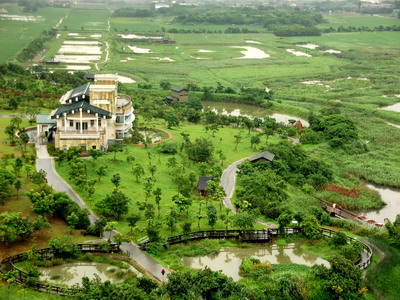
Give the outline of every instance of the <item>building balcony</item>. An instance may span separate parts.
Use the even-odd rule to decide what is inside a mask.
[[[105,134],[105,130],[94,131],[90,130],[84,130],[81,132],[78,130],[73,130],[69,131],[58,131],[57,134],[58,134],[60,139],[64,140],[71,139],[75,140],[80,139],[78,140],[93,139],[98,139],[102,136],[101,135]]]
[[[117,97],[116,105],[117,109],[122,109],[129,108],[129,105],[130,107],[132,102],[131,99],[128,95],[121,94],[120,93]]]

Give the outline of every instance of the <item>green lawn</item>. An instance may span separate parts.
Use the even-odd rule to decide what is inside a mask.
[[[112,162],[113,154],[109,154],[100,158],[98,163],[103,163],[107,165],[107,176],[101,179],[101,184],[96,184],[95,189],[94,200],[89,200],[86,193],[78,189],[71,181],[68,174],[69,169],[66,163],[61,166],[57,166],[57,170],[61,175],[65,179],[77,190],[90,208],[94,209],[96,200],[103,198],[112,191],[113,186],[110,180],[113,174],[118,173],[122,176],[120,190],[127,194],[131,198],[130,207],[130,212],[138,212],[136,201],[143,201],[145,198],[145,193],[143,187],[144,179],[138,184],[131,172],[131,166],[126,163],[126,153],[120,153],[117,157],[119,162]],[[242,140],[235,152],[234,149],[234,139],[233,135],[237,134],[240,130],[228,127],[222,128],[216,133],[215,138],[211,137],[211,133],[206,133],[202,125],[185,124],[178,128],[171,130],[160,124],[155,127],[170,131],[174,137],[173,142],[180,144],[182,141],[181,132],[189,133],[192,141],[199,137],[206,137],[212,141],[216,150],[222,149],[227,158],[224,163],[224,167],[237,160],[255,153],[250,147],[250,136],[245,129],[242,133]],[[172,181],[171,176],[173,176],[166,165],[169,155],[159,155],[156,151],[156,147],[143,148],[143,147],[128,146],[128,150],[129,154],[135,157],[135,161],[140,162],[145,169],[146,173],[144,177],[149,176],[148,165],[148,153],[152,153],[152,163],[157,165],[157,170],[155,176],[156,183],[155,188],[159,187],[162,189],[161,214],[161,219],[164,219],[173,203],[171,199],[177,192],[177,186]],[[197,213],[199,209],[199,201],[197,197],[193,195],[193,204],[190,209],[189,218],[193,223],[192,230],[197,230]],[[135,238],[145,235],[144,228],[146,223],[142,221],[138,223]],[[126,234],[129,230],[126,222],[120,222],[117,229]],[[90,160],[86,160],[89,174],[91,178],[95,178],[93,171],[93,166]],[[210,225],[206,225],[207,221],[204,217],[201,222],[201,230],[210,229]],[[199,166],[193,163],[189,167],[190,170],[200,174]],[[163,236],[169,236],[170,232],[164,224],[161,231]],[[220,219],[215,227],[218,228],[225,228]],[[202,205],[203,214],[205,217],[205,204]],[[181,228],[179,224],[176,234],[181,232]],[[271,137],[269,141],[279,140],[275,137]],[[153,197],[147,201],[155,204]],[[219,203],[214,203],[215,207],[219,208]],[[186,220],[182,216],[180,224]],[[178,163],[181,159],[177,156]]]

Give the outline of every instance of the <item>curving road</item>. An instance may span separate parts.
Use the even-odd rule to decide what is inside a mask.
[[[73,189],[55,170],[53,158],[49,156],[46,145],[36,145],[37,156],[36,165],[37,170],[43,169],[47,174],[46,178],[48,182],[55,190],[67,193],[71,199],[77,203],[80,207],[88,209],[90,221],[92,225],[98,218],[94,212],[88,208],[82,199]],[[154,260],[154,259],[144,252],[134,243],[122,243],[121,249],[128,254],[131,259],[148,275],[162,282],[168,280],[166,276],[162,277],[161,270],[164,269],[167,276],[170,271],[165,268]],[[116,230],[111,233],[112,236],[118,233]]]
[[[222,174],[220,181],[220,184],[223,188],[226,194],[226,196],[223,200],[223,204],[236,214],[240,213],[234,206],[231,201],[234,192],[236,181],[236,175],[238,170],[237,167],[239,165],[247,159],[249,158],[247,157],[244,158],[239,160],[233,163],[226,168]],[[256,221],[264,226],[271,228],[277,228],[278,226],[274,224],[270,223],[257,219]]]

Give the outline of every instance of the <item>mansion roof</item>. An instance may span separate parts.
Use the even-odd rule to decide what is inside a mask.
[[[112,118],[111,117],[111,112],[107,111],[96,106],[91,105],[90,103],[84,100],[80,100],[82,101],[75,102],[71,104],[66,105],[59,108],[53,113],[52,112],[51,118],[55,119],[53,118],[61,117],[65,114],[72,114],[80,111],[81,108],[83,112],[85,112],[94,115],[98,114],[99,117],[104,117],[108,119]]]
[[[89,86],[90,88],[91,83],[89,82],[81,86],[75,88],[69,91],[64,95],[62,97],[60,101],[62,103],[68,103],[69,100],[76,100],[74,101],[85,99],[89,99],[90,95]]]

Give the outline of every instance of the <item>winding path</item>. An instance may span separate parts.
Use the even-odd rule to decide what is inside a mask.
[[[233,205],[231,201],[234,192],[236,181],[236,175],[238,170],[237,167],[239,165],[247,159],[249,157],[245,157],[233,163],[226,168],[223,173],[220,180],[220,184],[223,188],[226,194],[226,196],[223,200],[223,204],[236,214],[240,213]],[[256,221],[261,224],[267,227],[272,228],[277,228],[277,225],[270,223],[257,219]]]
[[[37,156],[36,165],[37,170],[43,169],[47,174],[46,178],[48,182],[55,190],[67,193],[70,198],[77,203],[80,207],[88,209],[90,221],[92,225],[98,218],[94,212],[88,208],[82,199],[73,189],[56,171],[54,167],[54,162],[53,158],[49,156],[46,145],[36,145]],[[121,248],[123,251],[127,252],[129,256],[144,272],[160,281],[168,281],[167,276],[162,277],[161,270],[165,268],[166,275],[171,272],[158,263],[146,253],[139,249],[137,245],[133,243],[122,243]],[[112,236],[118,233],[117,231],[111,231]]]

